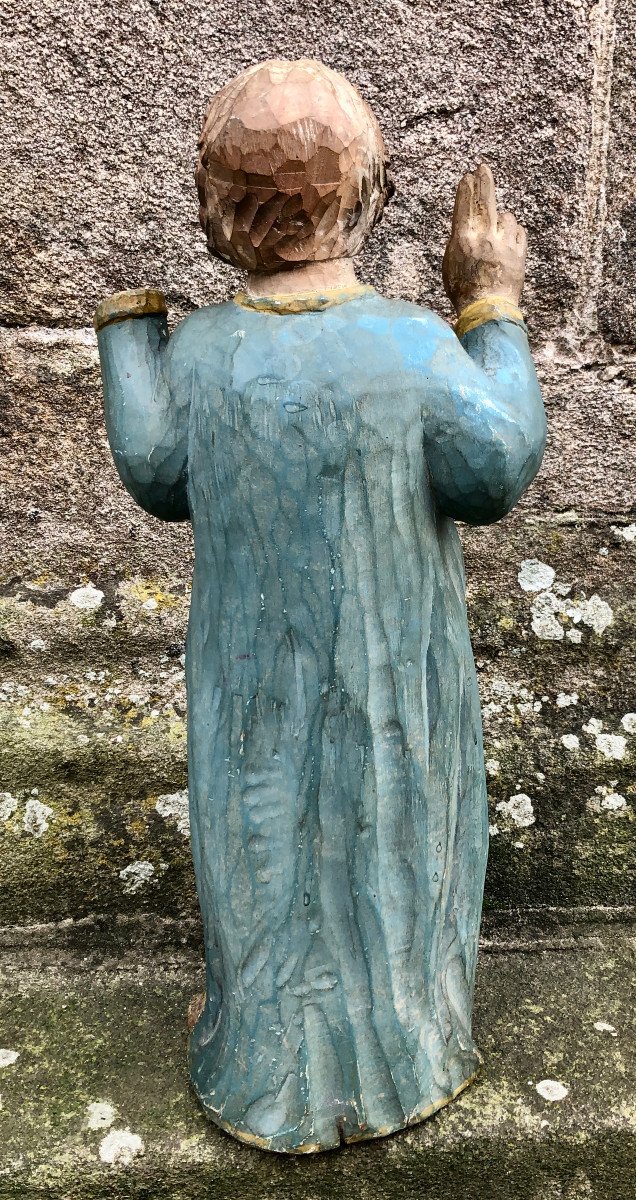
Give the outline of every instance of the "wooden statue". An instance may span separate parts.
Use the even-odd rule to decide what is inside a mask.
[[[110,297],[96,313],[109,439],[121,479],[139,504],[160,519],[193,521],[195,566],[187,652],[190,796],[193,851],[206,943],[208,989],[190,1038],[192,1080],[208,1116],[242,1140],[275,1151],[308,1152],[389,1133],[435,1113],[475,1077],[480,1061],[470,1027],[488,828],[478,691],[467,626],[462,555],[456,522],[493,523],[511,510],[539,469],[545,440],[544,412],[519,303],[524,274],[525,234],[510,213],[497,213],[493,177],[485,165],[460,181],[443,273],[446,289],[460,316],[454,330],[432,312],[357,283],[351,259],[382,212],[388,192],[383,139],[369,107],[345,79],[316,61],[268,62],[246,71],[213,98],[202,129],[197,181],[210,252],[247,271],[246,288],[227,303],[202,308],[168,334],[163,296],[145,290]]]

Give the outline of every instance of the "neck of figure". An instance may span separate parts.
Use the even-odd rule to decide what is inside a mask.
[[[345,258],[328,261],[302,264],[296,267],[265,272],[250,272],[247,277],[246,290],[250,296],[266,296],[299,292],[320,291],[352,287],[357,284],[353,260]]]

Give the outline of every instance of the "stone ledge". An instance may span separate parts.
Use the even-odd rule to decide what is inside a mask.
[[[538,938],[531,951],[510,950],[503,941],[495,954],[481,955],[475,1025],[486,1062],[482,1078],[449,1108],[410,1132],[311,1159],[284,1159],[242,1147],[206,1123],[187,1087],[184,1016],[189,997],[202,984],[198,952],[169,942],[159,954],[141,929],[140,944],[113,957],[95,945],[86,953],[68,950],[56,968],[51,950],[35,968],[19,963],[19,946],[4,952],[16,995],[6,986],[0,1008],[3,1048],[18,1051],[16,1062],[2,1069],[2,1107],[0,1114],[0,1195],[5,1200],[94,1200],[98,1197],[188,1200],[243,1198],[322,1200],[341,1194],[368,1200],[457,1197],[474,1200],[632,1200],[636,1175],[636,1108],[632,1097],[636,1055],[633,1034],[632,982],[636,959],[629,927],[613,926],[590,938],[576,938],[568,950]],[[109,1165],[99,1157],[104,1138],[112,1131],[129,1130],[144,1146],[129,1164]],[[535,1085],[548,1078],[569,1089],[563,1100],[543,1100]],[[111,1109],[90,1110],[113,1124],[89,1128],[89,1105],[110,1105]]]

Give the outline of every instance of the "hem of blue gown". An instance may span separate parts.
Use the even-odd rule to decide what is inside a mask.
[[[235,1126],[224,1120],[206,1106],[194,1085],[193,1089],[207,1117],[224,1131],[243,1143],[261,1150],[282,1154],[311,1154],[335,1149],[344,1144],[350,1144],[385,1137],[406,1129],[427,1119],[449,1104],[477,1079],[481,1071],[481,1063],[475,1071],[462,1082],[449,1094],[422,1108],[405,1115],[401,1121],[382,1127],[361,1129],[355,1132],[347,1133],[341,1132],[336,1128],[333,1140],[302,1143],[298,1145],[280,1145],[283,1139],[280,1135],[266,1138]]]

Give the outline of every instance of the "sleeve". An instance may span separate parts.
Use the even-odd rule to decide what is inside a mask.
[[[505,515],[514,507],[539,470],[545,446],[546,422],[542,398],[521,313],[508,303],[490,297],[470,306],[462,313],[454,334],[447,326],[441,335],[430,364],[431,386],[423,414],[424,446],[433,491],[440,509],[449,516],[476,525],[492,523]]]
[[[140,506],[156,517],[171,521],[187,520],[189,516],[187,493],[187,462],[189,407],[187,396],[171,393],[167,358],[168,334],[165,301],[161,293],[142,289],[112,296],[100,304],[94,317],[100,357],[107,433],[116,467],[124,485]]]

